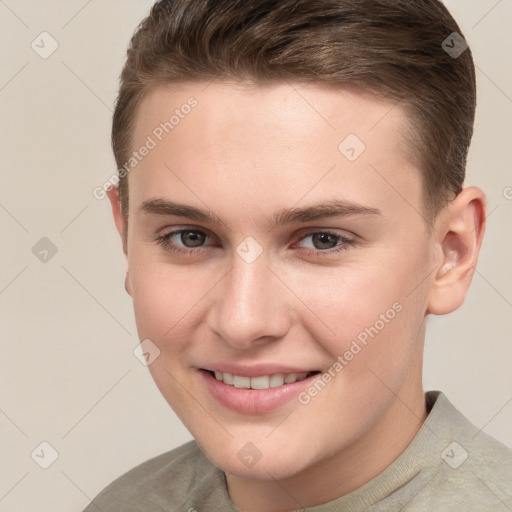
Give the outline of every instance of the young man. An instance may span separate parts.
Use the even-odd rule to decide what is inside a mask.
[[[423,392],[422,359],[427,317],[450,313],[462,305],[473,275],[485,227],[485,195],[478,187],[463,187],[466,156],[472,133],[475,107],[475,76],[471,53],[455,21],[438,0],[321,0],[167,0],[158,2],[132,37],[113,122],[113,144],[121,183],[107,192],[129,265],[125,286],[133,301],[141,347],[158,388],[196,440],[138,466],[107,487],[86,510],[153,512],[167,510],[271,512],[307,509],[313,511],[391,511],[506,510],[512,508],[512,459],[510,450],[469,423],[440,391]]]

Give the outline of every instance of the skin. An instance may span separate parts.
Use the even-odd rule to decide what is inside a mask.
[[[132,143],[137,149],[167,116],[194,95],[199,104],[129,173],[129,223],[121,213],[117,188],[108,192],[117,229],[124,243],[129,268],[125,287],[133,299],[139,338],[152,340],[162,353],[149,367],[157,386],[206,454],[226,475],[230,498],[242,511],[284,511],[328,502],[365,484],[393,462],[411,441],[427,416],[422,385],[422,361],[426,322],[429,314],[444,315],[461,306],[472,278],[485,227],[485,195],[479,188],[467,187],[438,215],[430,236],[423,216],[422,174],[407,157],[404,135],[408,121],[401,108],[366,94],[312,85],[280,84],[253,86],[225,82],[192,84],[154,89],[138,107]],[[225,408],[211,397],[196,369],[214,361],[239,364],[284,363],[326,371],[350,347],[353,339],[397,302],[403,307],[307,406],[294,399],[269,414],[245,415]],[[282,208],[302,207],[330,199],[342,199],[380,210],[378,215],[367,214],[294,223],[268,230],[268,219]],[[155,197],[210,209],[229,223],[229,227],[172,216],[139,213],[140,204]],[[186,238],[172,237],[176,246],[196,252],[175,254],[155,243],[156,238],[172,229],[193,229],[206,234],[201,250]],[[338,145],[351,132],[366,144],[366,150],[352,163],[339,152]],[[237,246],[250,235],[264,251],[250,265],[236,253]],[[338,239],[327,245],[313,235],[327,229],[356,241],[334,254]],[[249,441],[263,454],[253,467],[243,465],[236,454]]]

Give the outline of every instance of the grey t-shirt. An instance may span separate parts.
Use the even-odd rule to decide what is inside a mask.
[[[450,402],[442,392],[429,390],[426,394],[428,417],[413,440],[400,456],[380,474],[359,488],[331,502],[299,510],[314,512],[460,512],[512,512],[512,451],[471,424]],[[201,452],[194,440],[143,463],[113,482],[100,493],[84,512],[194,512],[241,512],[229,498],[224,473]]]

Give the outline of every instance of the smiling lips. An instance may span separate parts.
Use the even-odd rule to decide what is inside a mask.
[[[289,373],[288,374],[280,373],[252,377],[235,375],[225,372],[215,371],[214,374],[216,379],[236,388],[241,388],[259,390],[279,387],[285,384],[291,384],[303,380],[316,372],[311,372]]]
[[[247,365],[241,364],[218,363],[211,366],[197,367],[200,375],[208,393],[222,406],[242,414],[264,414],[269,413],[294,400],[300,392],[309,387],[321,372],[317,370],[311,371],[307,367],[265,363]]]
[[[267,374],[258,373],[254,370],[242,373],[251,373],[255,376],[239,375],[233,373],[208,370],[203,369],[199,372],[209,394],[221,405],[239,413],[252,415],[269,413],[294,400],[300,392],[307,388],[320,372],[316,371],[310,372],[271,373]]]

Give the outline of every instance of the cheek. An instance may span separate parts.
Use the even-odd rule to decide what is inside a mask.
[[[201,418],[196,418],[195,410],[186,412],[183,408],[190,402],[190,394],[198,394],[188,382],[186,387],[182,386],[186,379],[183,366],[187,350],[195,336],[194,328],[199,311],[198,304],[209,288],[204,280],[191,279],[190,274],[162,262],[148,261],[144,264],[133,265],[130,271],[133,287],[133,300],[137,329],[140,340],[149,339],[160,349],[159,355],[148,368],[157,386],[166,400],[181,418],[194,417],[193,422],[201,422]]]
[[[307,307],[301,307],[301,322],[328,354],[333,362],[340,356],[345,355],[349,363],[344,370],[347,378],[368,378],[368,369],[373,368],[395,376],[403,375],[414,354],[415,348],[414,342],[419,333],[418,329],[424,318],[424,306],[416,293],[410,293],[418,276],[414,257],[397,265],[395,256],[382,254],[371,263],[328,269],[322,269],[295,282],[297,295]]]
[[[163,280],[154,279],[145,272],[140,275],[133,276],[133,292],[132,296],[133,300],[136,322],[140,338],[159,339],[164,337],[168,330],[172,328],[178,317],[177,307],[179,307],[175,298],[176,294],[167,281]]]
[[[371,267],[367,265],[358,265],[351,268],[343,267],[328,269],[323,268],[299,278],[295,275],[294,291],[301,300],[305,307],[300,308],[304,311],[303,320],[307,322],[309,328],[318,335],[318,339],[349,340],[355,337],[366,328],[375,324],[386,311],[391,310],[388,316],[395,318],[393,304],[400,300],[400,284],[395,282],[392,287],[383,281],[381,267]]]
[[[211,286],[205,274],[200,272],[191,272],[190,268],[180,268],[152,257],[146,257],[142,254],[132,254],[133,259],[130,268],[130,277],[132,285],[132,297],[139,336],[158,339],[165,343],[167,339],[172,339],[177,332],[183,332],[197,313],[199,305]]]

